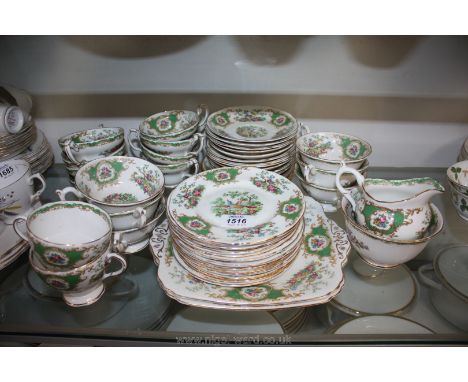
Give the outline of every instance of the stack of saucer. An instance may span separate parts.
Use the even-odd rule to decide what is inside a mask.
[[[18,132],[13,134],[6,131],[0,131],[0,160],[4,160],[12,158],[23,152],[36,141],[36,126],[32,121],[25,124],[22,129]]]
[[[219,167],[248,166],[253,166],[263,169],[273,171],[288,178],[294,170],[295,154],[295,143],[298,126],[296,119],[286,112],[268,107],[250,106],[224,108],[214,113],[209,116],[206,130],[207,140],[206,152],[207,156],[203,164],[205,170]]]
[[[85,164],[76,173],[76,188],[70,187],[56,191],[61,200],[65,200],[66,196],[70,193],[95,205],[99,206],[109,214],[112,224],[114,250],[120,253],[134,253],[146,247],[153,229],[159,222],[166,205],[162,203],[164,191],[164,178],[157,166],[142,159],[119,156],[114,156],[94,160]]]
[[[53,164],[54,160],[54,156],[50,145],[47,139],[44,134],[41,130],[37,129],[37,136],[35,142],[26,149],[26,150],[15,156],[15,159],[22,159],[26,161],[30,164],[32,173],[43,173]]]
[[[297,158],[296,175],[308,195],[320,202],[325,210],[329,212],[336,211],[342,196],[336,187],[336,174],[342,165],[346,165],[356,169],[366,178],[369,164],[367,158],[370,154],[372,150],[370,144],[359,138],[344,134],[330,132],[308,133],[297,139],[297,147],[298,153]],[[356,181],[352,175],[347,175],[341,178],[341,183],[343,187],[349,188],[355,185]],[[301,125],[301,128],[308,129],[305,125]]]
[[[209,111],[205,105],[199,105],[196,112],[185,110],[174,110],[157,113],[145,119],[139,126],[139,130],[131,129],[127,139],[134,155],[145,158],[158,166],[165,176],[165,188],[173,188],[188,176],[198,173],[198,162],[202,159],[204,147],[204,135],[200,134],[204,130]]]
[[[95,159],[102,158],[109,156],[119,156],[126,155],[126,149],[124,139],[124,132],[123,128],[115,127],[104,127],[101,125],[96,129],[92,129],[76,132],[63,137],[59,138],[58,142],[62,150],[62,158],[69,174],[70,182],[74,185],[76,174],[79,168],[85,164]]]
[[[167,204],[167,216],[173,240],[174,253],[178,261],[189,272],[199,279],[216,285],[233,286],[248,286],[267,282],[283,272],[292,262],[300,251],[303,239],[304,223],[302,218],[304,213],[304,205],[302,193],[291,181],[275,173],[252,167],[233,167],[207,171],[183,181],[170,195]]]

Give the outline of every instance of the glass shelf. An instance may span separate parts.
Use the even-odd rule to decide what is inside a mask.
[[[450,202],[450,193],[448,189],[445,195],[434,197],[433,202],[439,207],[445,218],[445,226],[441,234],[436,237],[416,259],[406,264],[415,282],[415,294],[409,305],[393,315],[416,322],[434,333],[417,335],[417,331],[402,334],[332,334],[336,329],[354,317],[336,308],[337,304],[332,303],[286,312],[227,312],[188,308],[168,298],[160,288],[157,279],[157,269],[148,248],[135,255],[128,256],[128,269],[124,275],[108,284],[105,296],[96,304],[83,308],[70,308],[65,305],[55,291],[48,289],[29,268],[26,253],[0,272],[0,341],[27,345],[44,344],[125,345],[193,343],[200,344],[246,343],[307,344],[401,344],[405,343],[442,344],[468,344],[468,334],[447,321],[434,307],[430,300],[430,291],[419,279],[416,271],[421,265],[429,263],[440,250],[454,244],[468,244],[468,223],[459,218]],[[430,176],[445,184],[445,169],[412,168],[408,169],[384,168],[371,168],[368,176],[392,179]],[[69,186],[65,168],[61,165],[54,165],[46,174],[47,188],[42,198],[44,203],[57,200],[54,190]],[[344,228],[344,222],[340,211],[327,215]],[[347,267],[352,267],[353,260],[356,255],[353,250]]]

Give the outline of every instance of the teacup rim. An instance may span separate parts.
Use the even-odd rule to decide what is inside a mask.
[[[142,131],[145,123],[149,123],[149,121],[148,120],[156,118],[156,117],[161,115],[168,114],[176,112],[181,112],[191,114],[193,114],[195,118],[195,122],[188,127],[186,128],[173,133],[157,135],[157,137],[167,137],[176,136],[198,125],[200,121],[196,112],[191,110],[181,109],[175,109],[171,110],[167,110],[156,113],[149,116],[143,119],[139,126],[139,132],[145,136],[152,136],[148,134],[147,134]]]
[[[449,166],[446,171],[446,175],[449,181],[450,181],[456,184],[457,186],[468,189],[468,185],[463,185],[459,183],[456,179],[451,176],[452,175],[452,171],[451,173],[450,169],[455,166],[462,167],[461,164],[463,164],[465,165],[467,170],[468,170],[468,158],[467,160],[459,161]]]
[[[88,246],[100,241],[107,236],[111,237],[112,229],[112,221],[108,213],[100,207],[93,204],[79,201],[57,201],[44,204],[40,206],[33,211],[29,214],[26,220],[27,233],[37,240],[41,242],[49,244],[56,247],[63,247]],[[39,210],[50,207],[53,205],[64,205],[67,204],[78,204],[93,208],[99,210],[102,215],[106,218],[108,224],[108,228],[107,232],[100,237],[91,241],[86,242],[77,244],[63,244],[50,241],[39,237],[31,231],[30,226],[32,216]]]
[[[61,277],[70,275],[79,274],[83,273],[83,271],[92,266],[103,258],[111,253],[112,244],[111,242],[105,252],[88,262],[78,267],[74,267],[70,269],[58,270],[54,270],[38,265],[39,261],[37,261],[34,255],[34,249],[31,247],[29,251],[29,262],[35,271],[41,273],[41,274],[51,276],[49,275],[61,276]]]
[[[441,232],[445,225],[442,213],[440,211],[434,203],[429,203],[431,210],[437,214],[437,227],[434,232],[429,235],[419,239],[407,240],[397,240],[389,238],[381,237],[377,235],[366,229],[357,223],[347,214],[346,209],[350,203],[344,196],[341,201],[341,210],[346,222],[352,225],[356,229],[365,235],[370,237],[384,242],[389,243],[400,245],[404,245],[419,244],[424,243],[430,240]]]
[[[342,133],[329,131],[330,132],[312,132],[301,136],[297,138],[296,143],[297,149],[300,154],[312,159],[322,162],[334,164],[341,164],[342,162],[349,163],[356,163],[361,162],[367,159],[372,153],[372,148],[371,144],[367,141],[359,137],[354,136],[349,134]],[[314,135],[318,135],[321,134],[325,135],[329,134],[333,134],[350,138],[357,140],[363,143],[368,149],[368,154],[359,159],[349,160],[337,160],[325,159],[312,156],[300,150],[299,145],[297,145],[297,141],[306,137]]]
[[[125,132],[124,128],[122,127],[111,127],[101,126],[103,127],[99,127],[88,129],[86,129],[74,132],[59,138],[58,141],[59,144],[62,148],[65,144],[65,142],[75,135],[91,131],[106,129],[113,130],[117,130],[118,132],[116,136],[117,139],[120,135],[124,136]],[[91,142],[95,143],[109,138],[101,138],[93,141]],[[75,145],[86,145],[90,143],[88,143],[78,143]]]

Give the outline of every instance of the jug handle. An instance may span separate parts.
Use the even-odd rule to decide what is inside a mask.
[[[351,195],[349,190],[346,190],[341,184],[340,180],[342,175],[346,173],[352,174],[356,178],[358,186],[361,188],[365,180],[364,176],[357,171],[356,169],[346,166],[344,162],[342,162],[341,166],[338,171],[336,175],[335,182],[336,187],[340,192],[350,203],[354,212],[356,209],[356,202]]]

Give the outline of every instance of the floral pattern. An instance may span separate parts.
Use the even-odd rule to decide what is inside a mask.
[[[367,151],[367,147],[360,142],[361,141],[351,139],[347,137],[342,137],[340,143],[341,148],[342,146],[343,153],[346,158],[353,160],[361,158]]]
[[[235,181],[236,177],[240,174],[240,170],[236,168],[221,168],[223,169],[219,169],[210,171],[206,171],[204,174],[205,179],[213,182],[216,184],[224,184]]]
[[[73,134],[71,138],[71,142],[75,144],[83,144],[90,147],[98,146],[103,145],[114,142],[118,138],[123,135],[123,131],[119,129],[102,128],[100,129],[94,129],[82,131],[77,133]]]
[[[285,126],[283,125],[287,125],[291,122],[290,118],[283,114],[278,112],[276,112],[271,115],[271,120],[274,125],[278,127]]]
[[[256,215],[262,208],[263,204],[255,194],[245,191],[246,192],[236,191],[229,191],[216,199],[212,203],[212,212],[218,217],[225,215]]]
[[[250,125],[243,125],[245,126],[241,126],[237,127],[236,132],[238,135],[247,138],[258,138],[263,137],[267,135],[267,130],[264,128],[260,126]]]
[[[326,256],[330,256],[332,252],[331,247],[332,242],[327,229],[322,225],[312,228],[311,232],[305,235],[304,240],[305,250],[307,254],[313,255],[317,255],[322,257]]]
[[[183,215],[178,218],[179,222],[181,222],[185,227],[194,232],[198,234],[204,235],[208,235],[210,232],[211,225],[200,218],[196,217],[187,216]]]
[[[156,130],[159,134],[165,134],[171,132],[176,127],[177,119],[178,121],[177,114],[172,113],[168,115],[162,115],[156,118],[149,121],[149,128],[152,129]]]
[[[267,172],[263,172],[258,176],[251,178],[251,182],[256,186],[274,194],[282,194],[284,186],[286,185],[288,181],[273,174]]]
[[[97,187],[102,187],[106,185],[111,184],[118,181],[120,175],[126,168],[123,162],[119,160],[103,160],[95,165],[88,168],[87,171],[90,180],[95,182],[99,186]]]
[[[313,157],[320,157],[322,156],[332,149],[332,143],[327,137],[323,136],[318,136],[311,139],[305,139],[305,146],[303,150],[305,154],[307,154]]]
[[[198,185],[191,183],[193,184],[187,184],[182,186],[177,194],[174,199],[174,203],[179,206],[183,205],[187,209],[193,208],[197,206],[199,202],[203,192],[205,189],[205,185]]]
[[[269,222],[254,227],[238,229],[228,229],[228,236],[242,241],[248,240],[254,238],[261,238],[267,235],[272,236],[278,232],[278,228],[276,224],[271,222]]]
[[[211,122],[216,125],[224,127],[230,124],[230,121],[229,116],[227,113],[223,112],[217,114],[212,117]]]
[[[347,234],[350,241],[355,247],[364,250],[369,250],[369,248],[364,242],[360,240],[349,230],[347,230]]]
[[[153,196],[160,190],[158,186],[158,174],[153,170],[149,168],[149,165],[145,165],[141,167],[137,167],[137,171],[130,176],[130,180],[137,184],[140,188],[146,195]]]
[[[399,210],[392,210],[379,207],[368,204],[365,205],[362,211],[366,222],[366,225],[370,230],[380,232],[386,235],[390,235],[394,233],[401,225],[405,224],[405,216],[403,212]]]
[[[113,193],[106,196],[103,201],[106,203],[115,204],[120,204],[133,203],[138,201],[137,197],[134,195],[130,193],[126,193],[122,192],[123,193]]]
[[[302,201],[300,197],[295,197],[291,199],[283,202],[279,204],[278,211],[278,213],[284,217],[288,220],[296,220],[298,216],[302,213],[303,209],[303,205]]]
[[[275,300],[281,298],[283,295],[283,291],[275,289],[268,285],[258,285],[256,286],[245,287],[239,288],[233,288],[226,291],[225,294],[226,297],[235,300],[240,300],[253,301],[251,302],[266,300],[266,299]]]
[[[288,284],[289,289],[294,290],[298,289],[299,286],[303,283],[309,285],[319,278],[320,276],[316,268],[315,263],[310,263],[310,264],[298,272],[294,274],[292,278],[287,281],[287,286]]]

